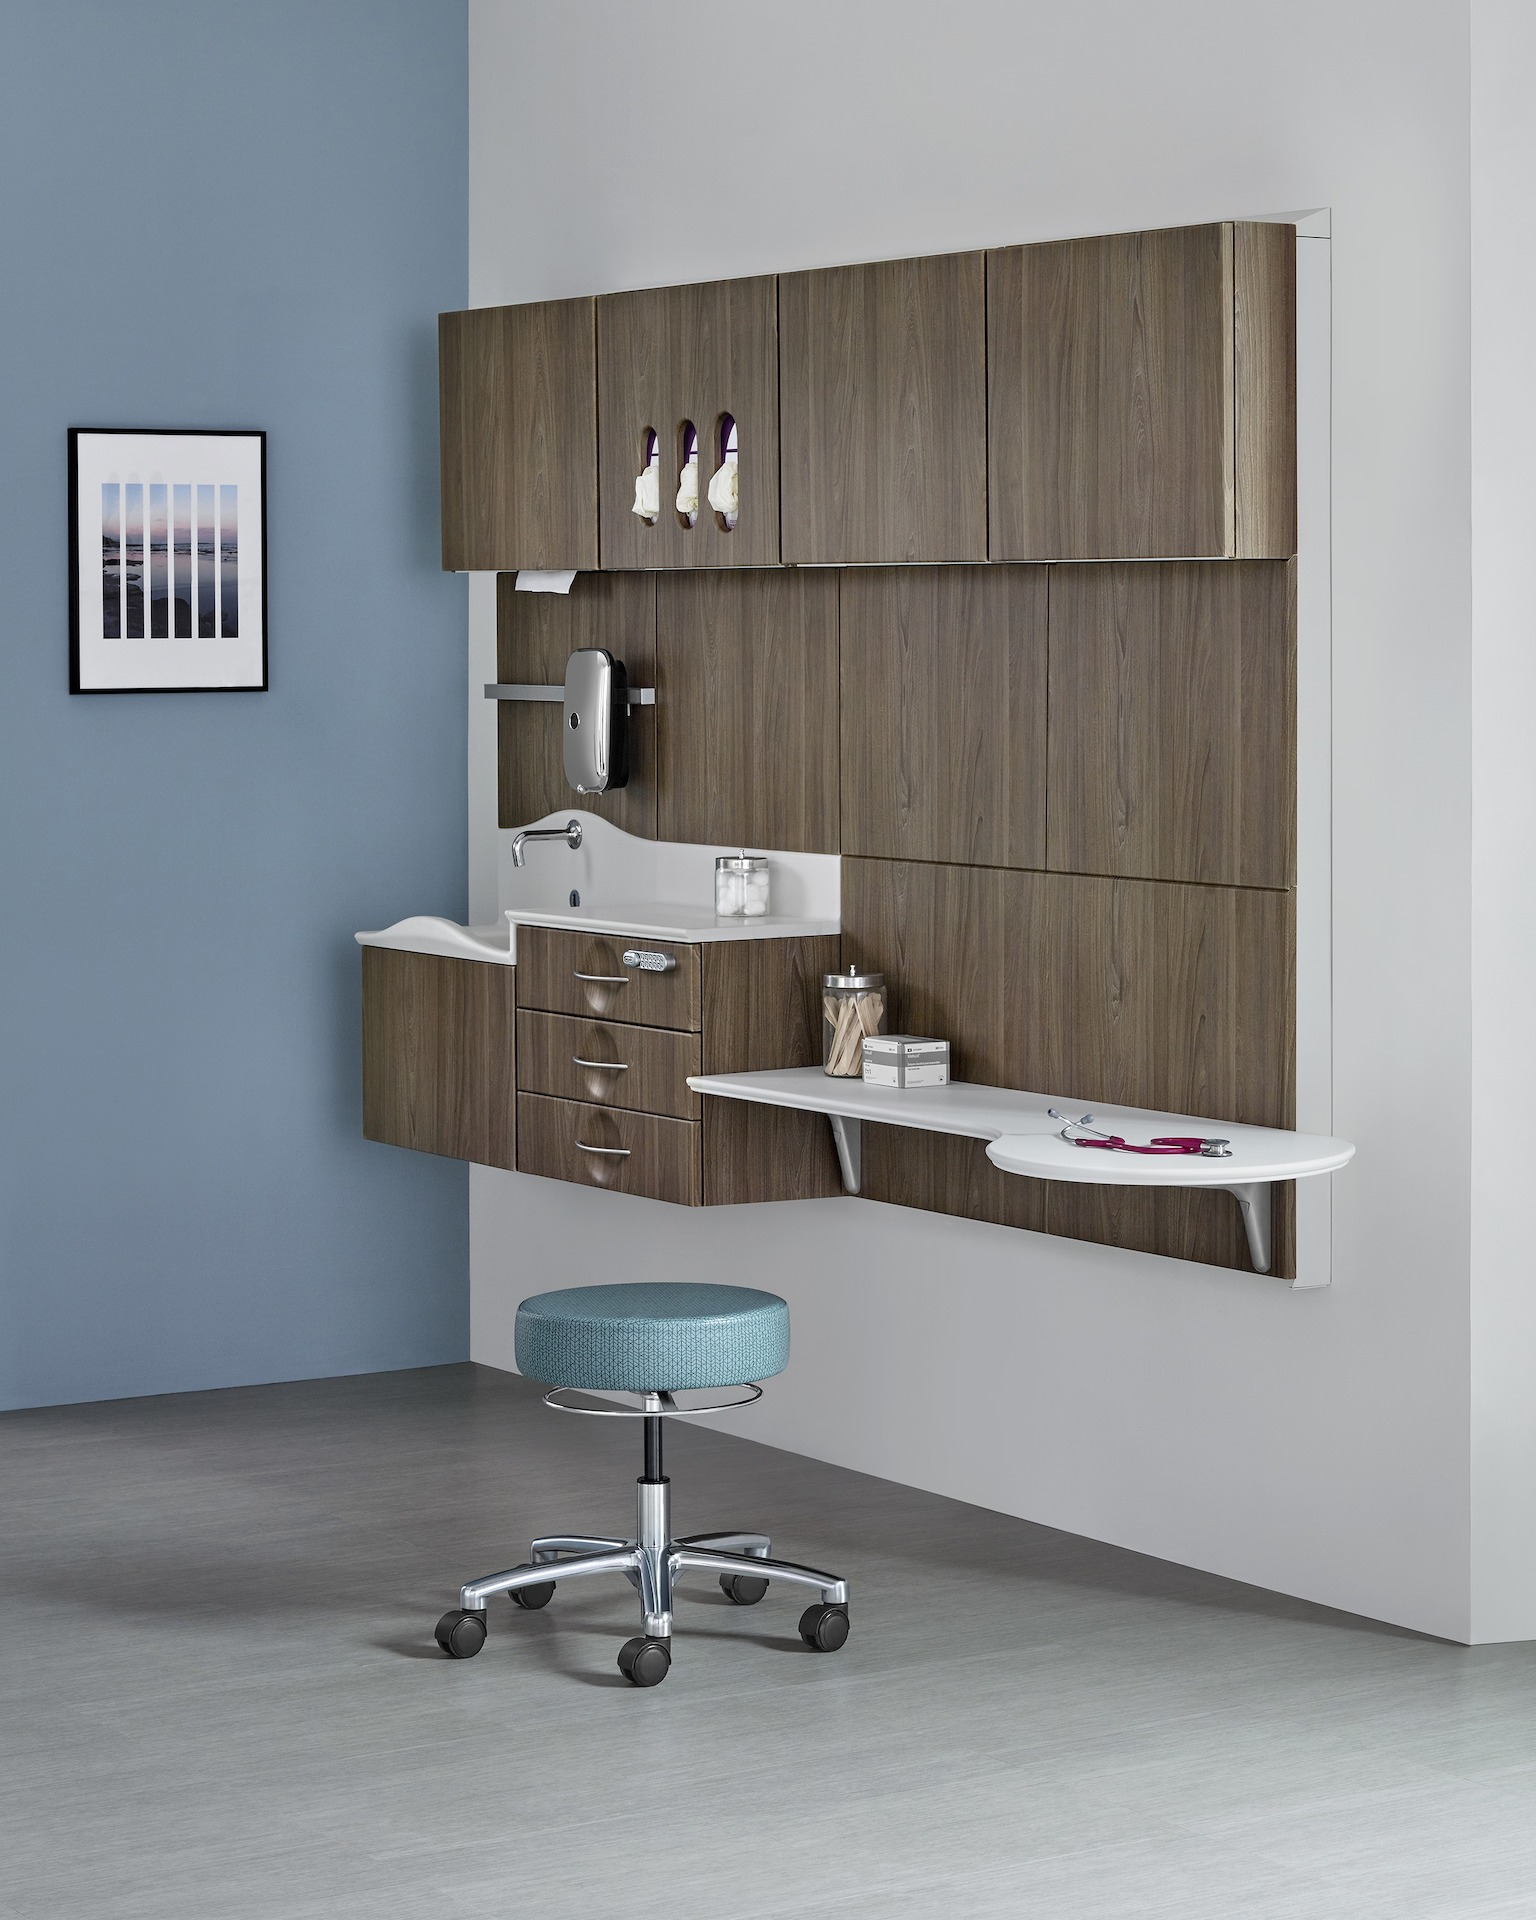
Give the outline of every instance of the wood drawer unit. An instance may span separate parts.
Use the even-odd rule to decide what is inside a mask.
[[[520,1008],[697,1032],[701,1023],[699,947],[617,934],[598,934],[525,926],[518,929],[517,1001]],[[671,971],[650,971],[623,963],[623,953],[634,950],[663,954],[677,963]]]
[[[817,1197],[841,1191],[830,1134],[820,1116],[702,1100],[686,1087],[689,1075],[809,1064],[820,1057],[820,975],[840,964],[837,936],[684,944],[522,927],[518,939],[518,1171],[622,1190],[687,1205]],[[676,971],[663,975],[622,968],[622,954],[633,945],[676,956]]]
[[[366,947],[362,951],[363,1063],[363,1129],[365,1137],[379,1142],[510,1169],[514,1168],[514,969],[495,963]]]
[[[524,1010],[518,1012],[519,1088],[531,1093],[691,1121],[702,1119],[702,1100],[686,1084],[688,1076],[702,1072],[699,1034]]]
[[[701,1127],[698,1123],[521,1092],[517,1100],[519,1135],[518,1171],[694,1206],[702,1203]]]

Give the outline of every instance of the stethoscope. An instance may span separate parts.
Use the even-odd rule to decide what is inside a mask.
[[[1230,1140],[1226,1138],[1191,1136],[1157,1136],[1148,1144],[1131,1143],[1119,1135],[1106,1133],[1090,1125],[1093,1115],[1087,1112],[1076,1121],[1051,1107],[1048,1116],[1063,1122],[1060,1138],[1079,1147],[1157,1156],[1179,1155],[1220,1158],[1232,1157]]]

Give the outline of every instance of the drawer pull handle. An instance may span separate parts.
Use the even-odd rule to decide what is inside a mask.
[[[629,1071],[629,1063],[623,1063],[585,1059],[579,1056],[571,1056],[572,1063],[582,1068],[605,1071]]]
[[[621,955],[623,964],[647,972],[668,973],[676,970],[678,962],[675,955],[653,950],[639,949],[628,949]]]
[[[589,983],[623,985],[629,984],[628,976],[606,976],[591,974],[573,970],[573,977],[580,981]]]
[[[630,1149],[589,1145],[577,1139],[576,1144],[580,1150],[588,1153],[614,1157],[629,1157],[631,1153]]]

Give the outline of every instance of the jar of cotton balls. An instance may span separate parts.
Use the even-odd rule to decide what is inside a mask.
[[[765,856],[753,856],[743,851],[736,856],[718,856],[715,865],[715,910],[717,917],[751,917],[767,915],[769,906],[769,882],[768,861]]]

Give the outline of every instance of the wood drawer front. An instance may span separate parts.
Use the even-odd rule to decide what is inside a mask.
[[[517,994],[519,1007],[653,1027],[698,1031],[701,1024],[700,962],[697,946],[610,935],[521,926],[517,935]],[[649,972],[623,964],[622,954],[635,948],[674,957],[677,965],[671,972]]]
[[[686,1084],[688,1076],[701,1073],[701,1041],[698,1034],[522,1010],[518,1014],[519,1090],[694,1122],[702,1118],[702,1100]]]
[[[684,1205],[702,1204],[701,1125],[690,1122],[521,1092],[518,1096],[518,1171],[636,1194]]]

